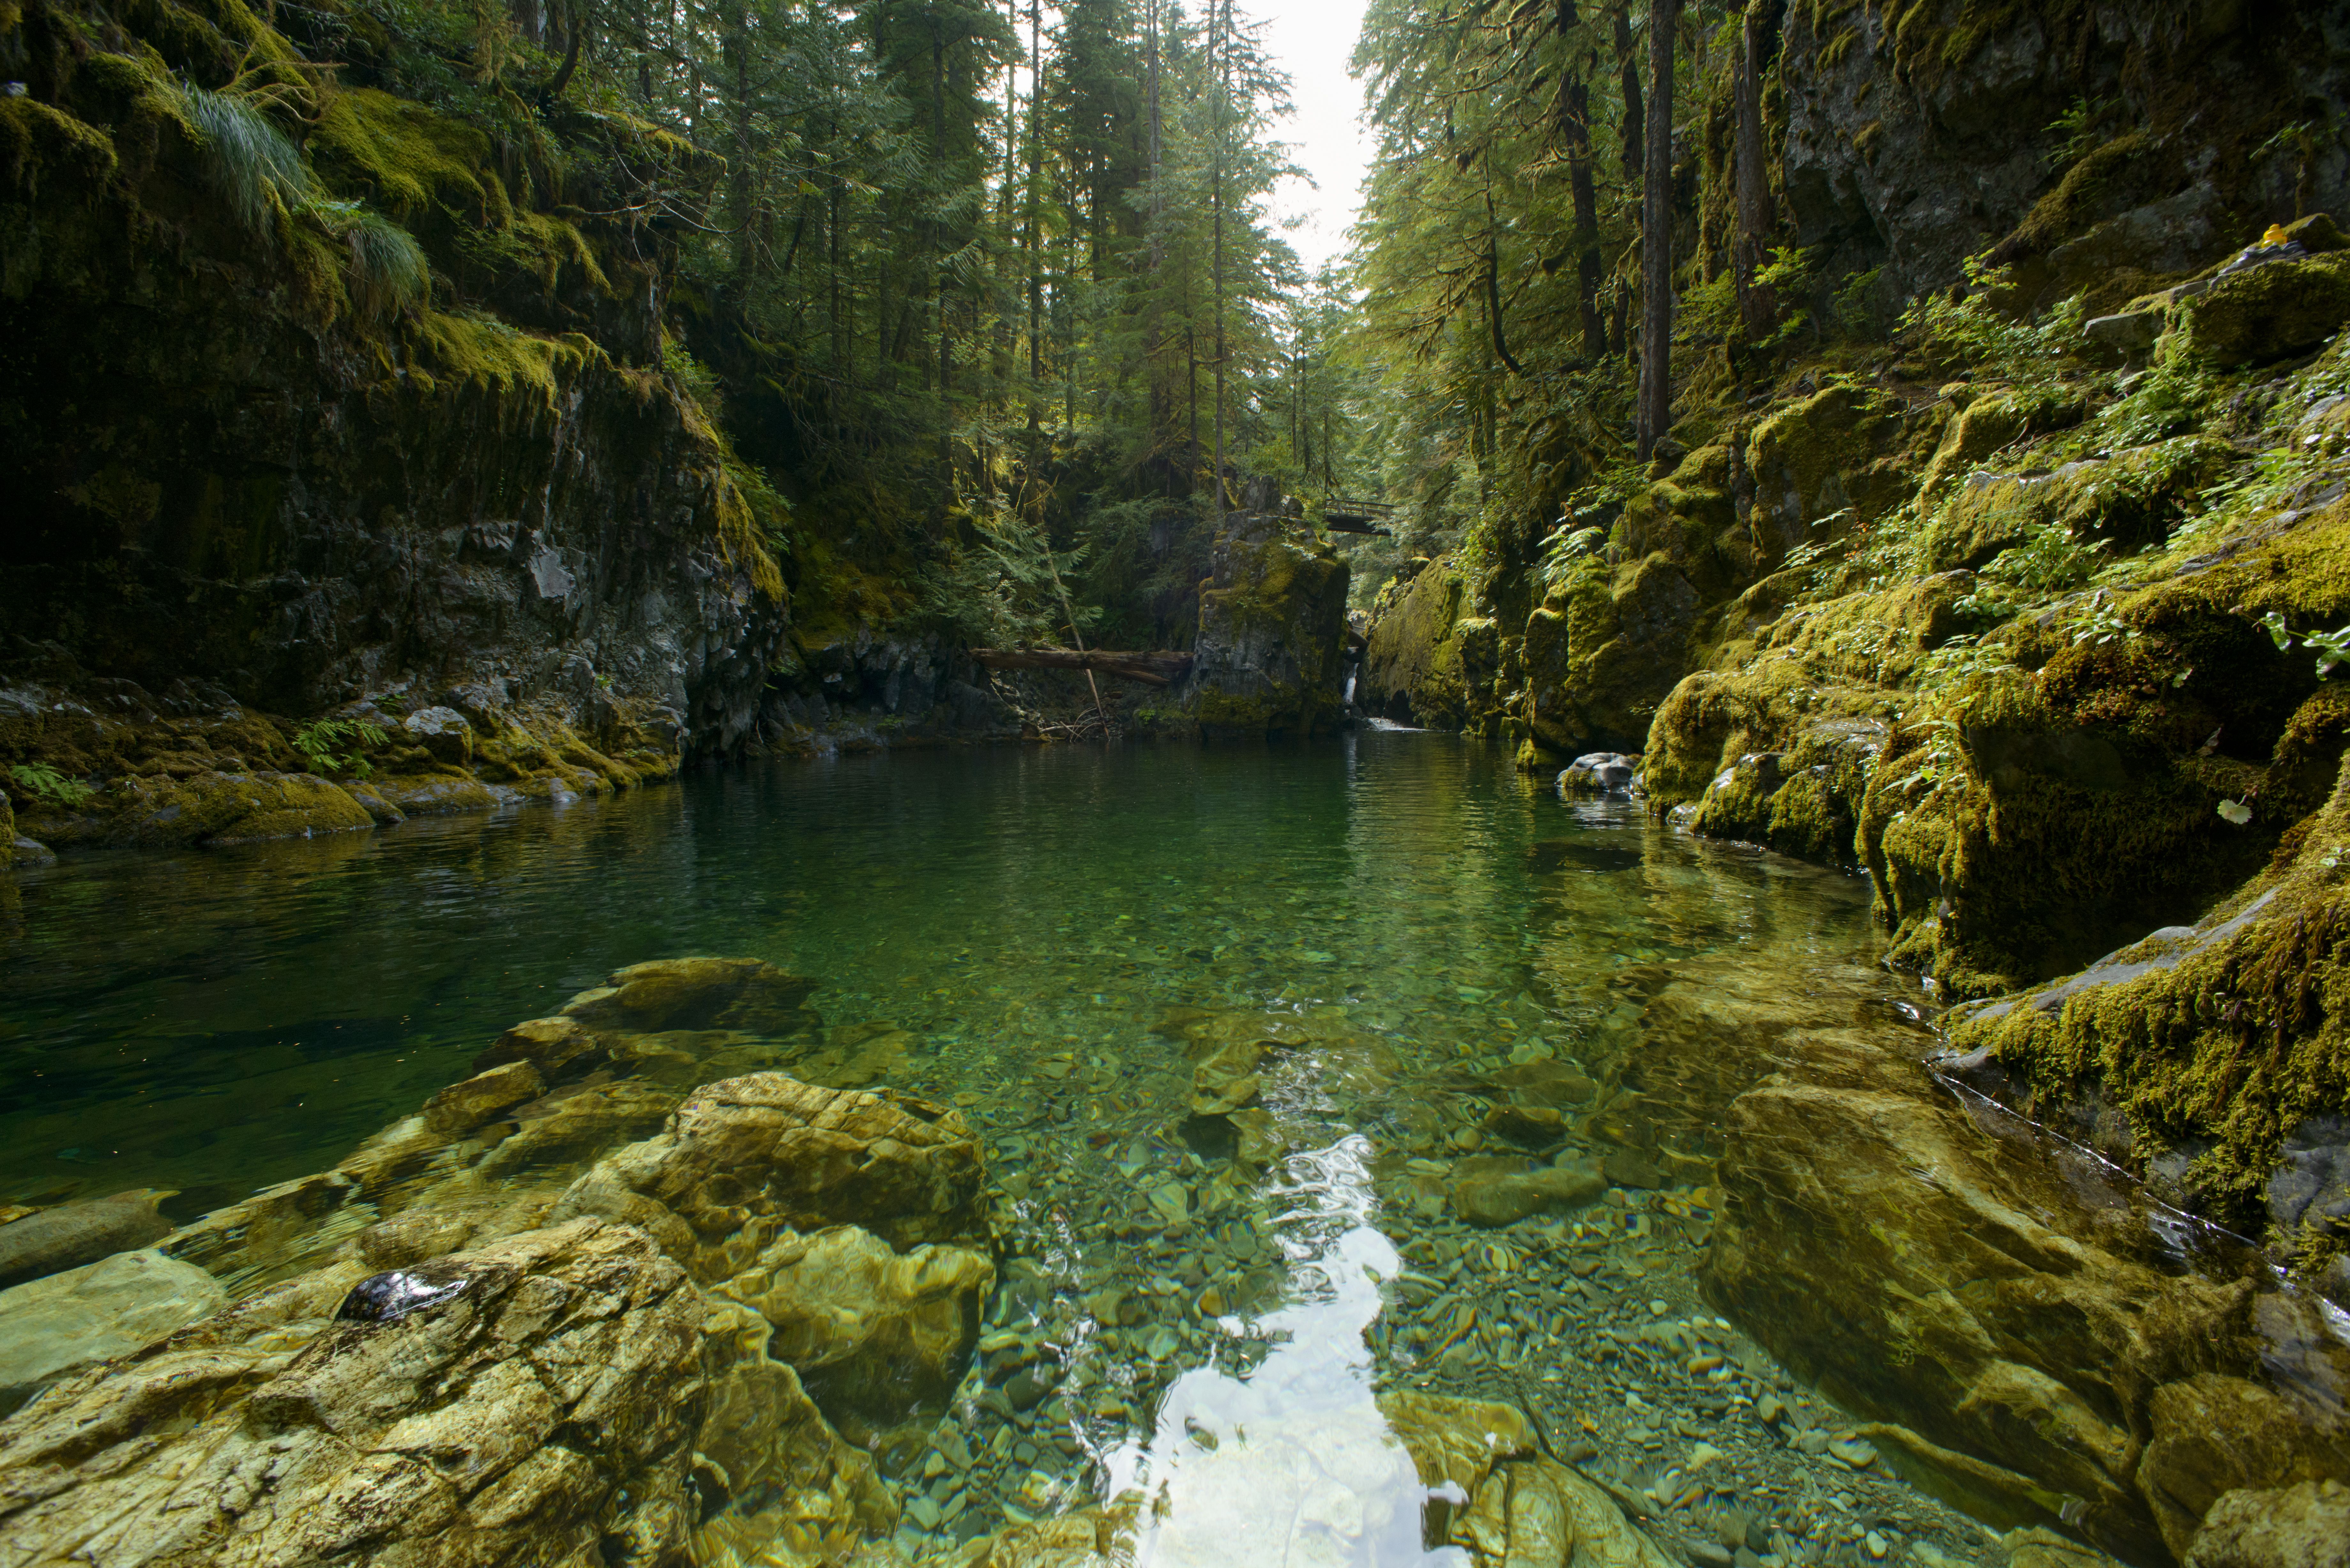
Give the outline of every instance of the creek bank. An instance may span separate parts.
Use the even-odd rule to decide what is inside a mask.
[[[2328,993],[2349,703],[2322,638],[2350,614],[2344,389],[2350,302],[2335,286],[2345,253],[2331,221],[2311,216],[2280,237],[2168,275],[2129,304],[2150,335],[2128,369],[2099,358],[2110,331],[2061,337],[2032,355],[1973,363],[1944,354],[1922,330],[1877,351],[1866,371],[1788,366],[1757,409],[1689,408],[1690,440],[1579,547],[1471,575],[1445,559],[1390,586],[1369,662],[1385,672],[1366,695],[1517,744],[1521,765],[1578,791],[1600,781],[1591,752],[1621,751],[1651,807],[1693,831],[1867,872],[1894,961],[1966,1009],[1951,1020],[1974,1082],[2025,1115],[2058,1120],[2189,1209],[2266,1241],[2281,1262],[2349,1291],[2339,1231],[2326,1208],[2268,1195],[2341,1140],[2325,1130],[2350,1109]],[[1469,659],[1497,606],[1539,592],[1522,630],[1499,625],[1495,651]]]

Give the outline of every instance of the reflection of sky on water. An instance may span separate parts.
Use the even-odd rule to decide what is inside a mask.
[[[1369,1140],[1353,1134],[1321,1150],[1293,1156],[1268,1189],[1290,1264],[1289,1303],[1245,1324],[1237,1317],[1222,1320],[1227,1332],[1269,1342],[1272,1351],[1243,1378],[1205,1366],[1180,1376],[1164,1394],[1149,1441],[1131,1440],[1107,1457],[1110,1498],[1141,1501],[1141,1527],[1132,1558],[1138,1568],[1451,1568],[1468,1562],[1455,1548],[1427,1552],[1421,1545],[1422,1488],[1410,1458],[1377,1408],[1366,1332],[1382,1310],[1378,1282],[1402,1267],[1393,1245],[1374,1225]]]

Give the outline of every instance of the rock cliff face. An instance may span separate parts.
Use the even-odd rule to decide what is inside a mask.
[[[347,802],[267,802],[233,814],[179,796],[258,774],[409,774],[414,784],[377,792],[395,809],[487,804],[503,793],[615,787],[669,773],[686,752],[726,752],[749,737],[786,618],[782,577],[723,438],[662,357],[663,241],[562,213],[620,204],[592,185],[603,153],[671,157],[629,123],[586,115],[553,125],[577,158],[495,149],[485,132],[369,86],[364,38],[342,38],[343,79],[301,78],[306,143],[297,151],[235,94],[205,92],[224,60],[285,53],[286,39],[232,0],[220,0],[146,40],[99,28],[119,52],[65,45],[87,21],[69,7],[30,6],[18,39],[34,65],[26,90],[0,104],[0,476],[12,513],[0,549],[0,675],[12,689],[0,748],[99,791],[17,791],[62,840],[188,841],[354,826]],[[325,718],[376,731],[304,749],[295,732]],[[136,778],[172,781],[172,800],[119,799]],[[242,161],[275,137],[283,171],[265,179]],[[371,757],[365,770],[314,764],[317,751]]]
[[[1200,627],[1195,657],[1180,700],[1202,730],[1210,734],[1307,735],[1334,726],[1345,711],[1347,568],[1326,545],[1317,545],[1284,514],[1270,484],[1253,483],[1245,509],[1232,514],[1213,546],[1213,573],[1201,589]]]
[[[1422,576],[1394,594],[1371,641],[1381,696],[1517,742],[1523,766],[1554,774],[1587,750],[1639,751],[1646,797],[1687,827],[1868,871],[1897,962],[1952,1001],[2034,994],[1963,1017],[1960,1041],[1976,1083],[2034,1115],[2072,1116],[2102,1149],[2347,1290],[2331,1223],[2271,1198],[2288,1147],[2324,1166],[2350,1103],[2329,1011],[2342,824],[2336,781],[2350,726],[2333,632],[2350,614],[2344,421],[2350,309],[2344,235],[2318,206],[2343,196],[2350,153],[2301,111],[2338,89],[2345,22],[2338,7],[2205,4],[2156,8],[1944,0],[1894,9],[1825,1],[1783,7],[1770,120],[1780,214],[1830,280],[1913,308],[1898,331],[1857,323],[1804,344],[1687,348],[1672,435],[1624,503],[1589,505],[1540,558],[1499,559],[1448,598]],[[1471,631],[1492,617],[1495,646],[1470,679]]]
[[[2050,4],[2031,0],[1938,0],[1899,8],[1802,0],[1783,7],[1783,184],[1798,244],[1822,247],[1829,276],[1880,268],[1883,297],[1895,303],[1953,281],[1962,259],[1995,245],[1993,261],[2025,264],[2031,289],[2053,301],[2087,287],[2115,302],[2219,258],[2279,212],[2341,211],[2350,203],[2350,160],[2333,145],[2282,155],[2262,147],[2290,106],[2338,101],[2349,78],[2350,21],[2335,8],[2202,0],[2162,6]],[[2096,149],[2067,171],[2052,152],[2051,126],[2071,112]]]

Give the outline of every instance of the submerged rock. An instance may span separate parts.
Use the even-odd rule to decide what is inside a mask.
[[[748,1262],[773,1231],[847,1223],[866,1227],[895,1245],[981,1234],[983,1168],[979,1146],[960,1113],[893,1091],[834,1091],[809,1085],[778,1073],[761,1073],[711,1085],[687,1096],[662,1134],[607,1156],[564,1195],[556,1215],[596,1214],[643,1227],[705,1281],[726,1277]]]
[[[171,1192],[144,1188],[42,1210],[0,1228],[0,1289],[67,1270],[159,1240],[172,1229],[157,1207]]]
[[[873,1234],[850,1225],[781,1239],[746,1270],[715,1287],[715,1293],[756,1310],[775,1328],[768,1352],[794,1366],[815,1397],[828,1409],[848,1408],[886,1424],[917,1403],[939,1400],[954,1387],[978,1334],[980,1314],[995,1285],[995,1270],[984,1256],[952,1245],[922,1245],[900,1256]]]
[[[42,1386],[88,1365],[123,1355],[227,1306],[228,1295],[206,1272],[151,1251],[133,1251],[0,1291],[0,1414],[16,1406]]]
[[[1609,1184],[1600,1170],[1586,1163],[1542,1167],[1523,1157],[1479,1155],[1461,1159],[1455,1163],[1451,1195],[1456,1211],[1469,1223],[1488,1228],[1506,1226],[1537,1213],[1577,1208],[1596,1198]]]
[[[757,959],[692,957],[640,963],[616,971],[602,986],[581,992],[567,1003],[562,1012],[590,1029],[645,1033],[686,1030],[732,1030],[785,1033],[807,1023],[801,1007],[816,982],[786,973]]]
[[[2339,1441],[2350,1357],[2305,1297],[2261,1293],[2256,1281],[2167,1274],[2051,1227],[2042,1218],[2078,1200],[2056,1189],[2035,1197],[2033,1184],[2059,1179],[2000,1154],[1955,1107],[1869,1083],[1865,1060],[1849,1085],[1767,1082],[1730,1106],[1721,1178],[1725,1200],[1702,1277],[1709,1296],[1842,1406],[1911,1429],[1883,1432],[1879,1447],[1898,1468],[2037,1523],[2077,1527],[2128,1560],[2184,1557],[2206,1512],[2222,1493],[2291,1473],[2350,1476],[2350,1450]],[[1813,1054],[1833,1061],[1829,1041],[1815,1038]]]
[[[2230,1491],[2215,1502],[2186,1560],[2194,1568],[2342,1568],[2350,1563],[2350,1489],[2331,1479],[2322,1481],[2303,1481],[2282,1489]]]

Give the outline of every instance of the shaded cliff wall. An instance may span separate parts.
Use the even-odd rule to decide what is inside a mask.
[[[237,62],[295,52],[234,0],[211,6],[145,5],[123,15],[30,6],[8,40],[28,89],[0,103],[0,473],[13,516],[0,542],[0,619],[16,659],[162,687],[183,678],[216,684],[245,704],[299,716],[396,691],[413,707],[466,689],[471,710],[554,709],[577,723],[617,703],[689,746],[726,748],[747,733],[785,618],[782,582],[717,431],[660,358],[665,241],[656,233],[588,222],[582,211],[620,205],[595,183],[615,149],[678,160],[649,129],[604,116],[547,125],[561,151],[530,153],[478,127],[369,86],[364,28],[325,40],[349,67],[338,77],[288,69],[311,193],[265,198],[258,223],[239,204],[219,133],[191,113],[187,86],[227,86]],[[432,274],[423,292],[387,307],[345,222],[352,206],[414,235]]]

